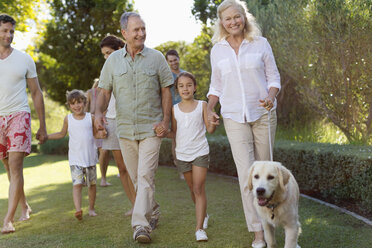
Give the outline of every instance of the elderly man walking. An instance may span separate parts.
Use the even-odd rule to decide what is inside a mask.
[[[19,202],[23,210],[19,221],[28,220],[31,209],[27,203],[24,192],[23,164],[24,158],[31,152],[31,122],[30,109],[26,89],[27,84],[40,122],[40,127],[35,137],[42,143],[47,140],[43,95],[38,82],[35,63],[30,56],[22,52],[12,48],[11,44],[13,40],[16,22],[12,17],[6,14],[0,14],[0,157],[7,171],[10,183],[9,188],[8,209],[1,232],[4,233],[10,233],[15,231],[13,224],[15,212]]]
[[[112,92],[116,99],[117,121],[117,134],[119,138],[122,154],[130,176],[137,191],[137,195],[132,216],[132,226],[134,230],[133,239],[140,243],[151,243],[150,233],[156,228],[160,213],[158,203],[154,200],[155,187],[154,180],[158,162],[161,138],[165,136],[170,120],[172,101],[170,87],[173,83],[173,76],[163,55],[158,51],[148,48],[144,44],[146,37],[145,23],[139,14],[132,12],[127,12],[122,15],[120,20],[121,32],[126,42],[125,47],[112,53],[106,61],[101,72],[99,87],[101,89],[97,99],[95,124],[97,129],[102,129],[104,125],[104,112],[107,108]],[[155,130],[164,130],[156,135]]]

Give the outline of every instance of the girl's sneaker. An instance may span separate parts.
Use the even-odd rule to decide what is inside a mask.
[[[209,216],[207,213],[203,223],[203,229],[207,229],[208,227]]]
[[[205,231],[201,229],[200,229],[196,231],[195,235],[196,237],[196,241],[208,241],[208,239],[207,235]]]

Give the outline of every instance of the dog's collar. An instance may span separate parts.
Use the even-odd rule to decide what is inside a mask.
[[[279,204],[280,203],[275,203],[277,204],[269,204],[265,206],[268,208],[274,210]]]
[[[267,204],[266,207],[270,209],[271,209],[272,213],[271,219],[274,219],[275,215],[274,212],[275,208],[279,206],[280,203],[276,203],[274,204]],[[268,201],[268,202],[273,198],[275,191],[274,191],[270,197]]]

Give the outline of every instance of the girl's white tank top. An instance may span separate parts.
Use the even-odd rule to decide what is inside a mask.
[[[93,134],[93,129],[91,113],[86,112],[84,119],[80,120],[75,119],[72,114],[68,114],[68,122],[69,144],[69,164],[83,167],[87,167],[91,166],[96,165],[97,161],[97,149],[95,145]]]
[[[200,156],[209,154],[209,146],[205,135],[206,129],[203,117],[203,101],[198,101],[197,107],[193,111],[189,113],[182,112],[179,108],[179,104],[174,105],[174,116],[177,122],[176,141],[176,146],[175,150],[177,159],[180,160],[189,162]]]

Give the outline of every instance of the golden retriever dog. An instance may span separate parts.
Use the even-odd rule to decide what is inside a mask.
[[[285,244],[284,248],[300,248],[297,242],[301,230],[298,213],[299,197],[299,187],[292,173],[278,162],[266,161],[255,161],[249,171],[248,184],[249,190],[253,192],[254,196],[254,205],[261,219],[264,231],[265,240],[268,248],[272,248],[276,247],[275,232],[275,226],[282,225],[285,231]]]

